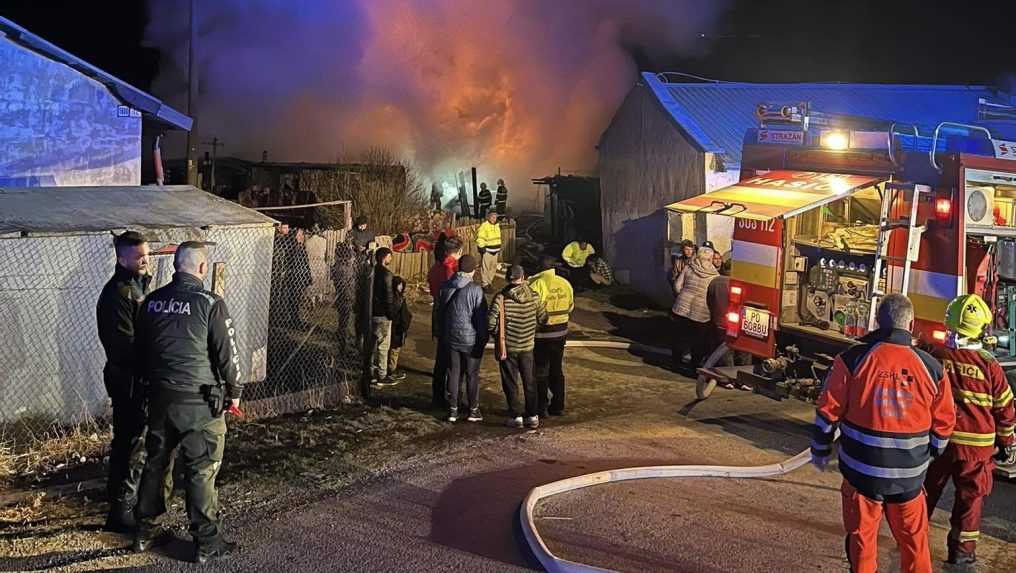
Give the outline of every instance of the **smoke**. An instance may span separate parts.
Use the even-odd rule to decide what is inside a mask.
[[[276,161],[330,161],[352,157],[370,145],[384,145],[414,161],[427,180],[452,181],[456,171],[477,165],[481,180],[504,178],[513,191],[529,190],[529,177],[546,175],[558,170],[595,171],[595,143],[638,75],[632,52],[660,59],[695,56],[705,47],[699,35],[710,30],[724,3],[705,0],[332,0],[221,0],[197,3],[200,86],[197,108],[202,139],[216,136],[226,141],[226,153],[258,159],[263,149]],[[185,99],[188,18],[186,0],[150,0],[151,19],[146,38],[165,55],[154,91],[180,105]]]

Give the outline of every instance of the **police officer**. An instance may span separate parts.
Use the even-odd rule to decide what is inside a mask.
[[[200,563],[230,553],[236,545],[223,540],[218,516],[219,508],[214,482],[222,462],[226,428],[224,412],[230,405],[238,406],[242,388],[239,376],[239,354],[235,342],[235,327],[222,298],[202,288],[208,269],[208,252],[203,243],[188,241],[178,246],[174,262],[175,273],[171,283],[157,290],[146,298],[137,320],[137,353],[144,375],[151,387],[149,426],[146,438],[148,462],[142,475],[136,511],[138,525],[133,547],[136,552],[148,549],[157,537],[154,520],[167,509],[160,491],[162,476],[173,448],[179,445],[184,465],[187,512],[190,522],[190,532],[196,543],[194,561]]]
[[[103,380],[112,404],[113,439],[111,444],[107,489],[110,506],[104,530],[127,533],[135,525],[132,512],[136,499],[138,483],[144,462],[144,453],[140,443],[145,425],[144,397],[134,362],[134,321],[151,279],[149,272],[149,247],[143,236],[135,231],[128,231],[114,238],[116,264],[114,273],[101,292],[97,305],[98,334],[107,359],[103,372]]]

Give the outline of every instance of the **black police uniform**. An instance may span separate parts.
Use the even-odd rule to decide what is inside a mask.
[[[141,370],[151,386],[148,432],[146,438],[148,461],[142,476],[136,513],[139,539],[154,532],[154,519],[166,511],[164,499],[160,493],[162,475],[169,461],[170,453],[178,444],[185,469],[186,501],[191,533],[200,552],[215,550],[223,544],[218,518],[219,508],[214,482],[222,461],[226,428],[223,411],[230,399],[239,399],[242,389],[239,374],[239,355],[235,340],[235,327],[222,298],[204,289],[202,281],[194,275],[177,271],[171,283],[155,291],[146,298],[138,316],[136,341]]]
[[[113,435],[111,446],[107,490],[111,505],[107,528],[132,524],[131,511],[136,499],[138,484],[144,462],[144,452],[141,441],[146,419],[144,397],[134,359],[135,320],[151,279],[150,277],[135,274],[118,264],[112,277],[103,288],[97,303],[97,317],[99,337],[106,355],[106,364],[103,371],[104,384],[112,403],[113,415],[112,419]]]

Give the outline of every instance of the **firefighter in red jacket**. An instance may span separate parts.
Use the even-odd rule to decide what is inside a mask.
[[[836,357],[819,400],[812,442],[812,462],[822,470],[831,457],[836,431],[840,433],[838,450],[839,468],[844,478],[841,488],[843,517],[848,559],[853,573],[874,573],[878,567],[877,538],[882,517],[885,513],[901,554],[901,573],[928,573],[932,572],[928,535],[928,519],[923,484],[931,458],[944,452],[955,423],[955,413],[951,390],[939,362],[929,354],[912,346],[913,306],[904,295],[892,294],[884,298],[878,309],[878,328],[859,343]]]
[[[1016,463],[1016,446],[1014,442],[1014,426],[1016,422],[1012,391],[1001,367],[990,351],[981,347],[985,332],[992,319],[991,309],[977,294],[958,296],[947,308],[946,325],[949,330],[946,347],[935,350],[935,356],[941,360],[952,389],[957,411],[956,426],[945,454],[931,463],[925,483],[928,513],[930,517],[948,481],[953,480],[956,490],[951,519],[951,528],[947,539],[949,564],[969,564],[976,562],[975,549],[978,537],[983,500],[992,490],[993,453],[998,446],[997,459],[1003,463]]]

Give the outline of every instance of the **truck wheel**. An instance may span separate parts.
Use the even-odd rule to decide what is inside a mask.
[[[696,395],[699,400],[704,400],[710,397],[717,385],[717,380],[711,376],[699,375],[696,385]]]

